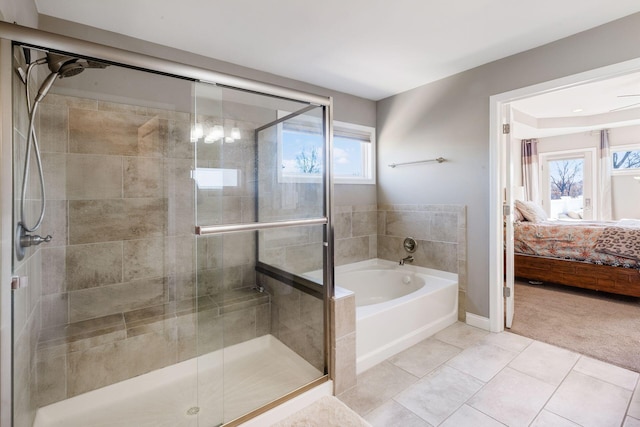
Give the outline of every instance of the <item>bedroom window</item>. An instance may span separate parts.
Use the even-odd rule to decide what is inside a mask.
[[[636,146],[627,146],[625,147],[616,147],[612,148],[612,163],[613,171],[616,172],[632,171],[636,174],[640,168],[640,147]]]
[[[318,118],[301,117],[286,121],[278,125],[278,158],[281,166],[278,175],[278,182],[320,182],[323,162],[322,139],[322,127]],[[336,184],[375,184],[375,128],[343,122],[334,121],[333,156],[333,171]],[[287,112],[279,112],[279,116],[287,116]]]

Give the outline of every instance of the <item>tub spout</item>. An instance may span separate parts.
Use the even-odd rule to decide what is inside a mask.
[[[411,263],[415,260],[414,259],[412,255],[410,255],[404,258],[399,261],[399,265],[404,265],[406,261],[407,262]]]

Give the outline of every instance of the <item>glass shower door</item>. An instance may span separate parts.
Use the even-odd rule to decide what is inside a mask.
[[[278,115],[285,111],[299,111],[310,107],[306,104],[197,82],[195,92],[196,118],[193,129],[196,149],[196,167],[194,174],[197,191],[197,286],[199,299],[216,307],[218,314],[201,321],[198,327],[198,339],[205,358],[212,358],[214,353],[220,352],[210,364],[199,363],[200,396],[206,396],[205,388],[212,384],[221,383],[223,422],[242,420],[245,414],[258,410],[287,394],[323,377],[326,363],[324,352],[324,301],[318,283],[310,295],[280,281],[261,266],[259,246],[263,243],[264,234],[261,228],[267,226],[274,232],[292,232],[296,235],[304,234],[315,247],[312,252],[319,254],[319,263],[313,266],[322,270],[322,225],[289,227],[277,222],[313,219],[319,224],[324,222],[324,203],[322,187],[322,169],[312,190],[299,194],[300,198],[293,201],[295,186],[278,180],[277,124]],[[213,347],[208,341],[214,336],[221,337]],[[316,118],[321,117],[322,107],[312,107],[316,112]],[[324,148],[324,134],[320,131],[320,146]],[[212,367],[222,365],[221,375]],[[313,328],[302,328],[308,323],[313,324]]]
[[[208,395],[207,410],[201,409],[198,391],[197,329],[203,308],[198,296],[195,279],[195,194],[192,174],[195,158],[190,133],[193,118],[192,82],[110,64],[56,80],[38,106],[33,123],[42,161],[46,193],[46,210],[40,229],[31,234],[52,235],[50,242],[25,248],[23,257],[14,252],[13,273],[19,279],[13,294],[13,425],[29,427],[107,425],[114,426],[211,426],[209,414],[217,411],[221,424],[221,409]],[[27,142],[33,145],[34,136],[29,136],[29,111],[21,72],[14,73],[14,225],[21,220],[20,209]],[[27,55],[33,64],[29,79],[32,98],[53,71],[45,64],[56,58],[47,51],[14,47],[15,68],[28,69]],[[43,196],[39,185],[38,168],[32,147],[25,201],[26,222],[30,225],[38,218],[39,206]],[[77,59],[70,53],[65,62],[72,65]],[[202,415],[207,415],[207,423],[200,421]]]

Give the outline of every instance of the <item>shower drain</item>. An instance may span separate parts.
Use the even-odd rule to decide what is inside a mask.
[[[190,408],[186,411],[187,416],[188,415],[196,415],[199,413],[200,409],[199,407],[195,406]]]

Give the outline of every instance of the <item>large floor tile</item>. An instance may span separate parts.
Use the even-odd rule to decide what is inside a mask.
[[[631,391],[623,388],[578,372],[572,371],[558,388],[556,392],[546,405],[545,409],[586,427],[620,426],[623,420],[626,409],[631,397]]]
[[[640,419],[640,387],[637,387],[632,397],[632,399],[628,409],[628,415],[635,418]]]
[[[623,426],[624,427],[640,427],[640,420],[635,418],[629,417],[627,416],[625,419]]]
[[[517,352],[521,352],[535,340],[505,331],[500,333],[491,333],[483,338],[481,342],[487,344],[492,344],[510,351]]]
[[[536,341],[534,342],[509,364],[509,367],[539,379],[555,386],[559,385],[579,359],[580,355],[571,351],[547,344]]]
[[[475,409],[467,405],[463,405],[446,420],[440,427],[503,427],[503,424]]]
[[[435,369],[462,351],[460,348],[436,339],[430,338],[417,344],[389,359],[391,363],[418,377],[422,377]]]
[[[456,411],[463,403],[477,392],[485,383],[467,374],[445,365],[425,377],[394,398],[399,403],[419,416],[434,426],[438,425]]]
[[[462,348],[466,348],[474,345],[477,343],[490,333],[489,332],[479,328],[473,327],[461,322],[457,322],[434,335],[435,338],[452,345]]]
[[[624,388],[633,391],[638,381],[638,373],[601,361],[584,356],[583,355],[573,369],[576,371],[591,376]]]
[[[491,344],[478,344],[466,349],[458,355],[448,361],[447,365],[473,376],[484,382],[488,382],[492,378],[513,360],[519,354]]]
[[[469,405],[505,424],[512,426],[527,426],[532,422],[554,391],[554,387],[542,381],[510,368],[505,368],[490,382],[468,402]]]
[[[579,425],[571,421],[550,412],[546,410],[542,410],[531,425],[531,427],[580,427]]]
[[[418,378],[395,366],[387,362],[383,362],[360,374],[357,379],[357,386],[338,396],[344,403],[360,415],[363,416],[384,403],[417,381]]]
[[[403,406],[392,400],[391,400],[369,413],[364,419],[374,427],[387,427],[391,426],[414,427],[433,427],[429,423],[418,416]]]

